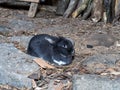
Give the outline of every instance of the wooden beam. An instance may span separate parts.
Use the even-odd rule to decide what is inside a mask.
[[[29,7],[28,17],[35,17],[37,11],[38,5],[40,1],[41,0],[18,0],[18,1],[31,2],[30,9]]]
[[[35,17],[36,11],[37,13],[38,3],[31,3],[30,8],[28,14],[29,17]]]
[[[20,1],[31,2],[38,3],[40,1],[38,0],[17,0]]]

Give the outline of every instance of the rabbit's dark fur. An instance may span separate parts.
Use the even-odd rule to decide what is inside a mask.
[[[53,63],[59,65],[67,65],[71,63],[74,55],[74,45],[72,40],[62,37],[51,36],[47,34],[39,34],[41,35],[37,35],[32,38],[29,43],[28,50],[27,48],[27,53],[33,56],[39,57],[42,58],[47,61],[51,63]]]

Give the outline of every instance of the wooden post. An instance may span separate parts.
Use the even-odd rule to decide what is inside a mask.
[[[35,17],[37,11],[38,5],[38,3],[31,3],[30,8],[28,13],[28,17]]]
[[[18,0],[20,1],[31,2],[30,9],[29,7],[28,17],[35,17],[37,11],[39,0]]]

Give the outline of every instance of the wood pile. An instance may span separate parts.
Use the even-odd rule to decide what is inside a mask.
[[[106,23],[111,23],[116,21],[119,20],[120,16],[120,0],[59,0],[58,3],[56,13],[57,15],[61,15],[66,18],[70,17],[74,18],[79,17],[83,20],[89,19],[89,18],[94,22],[98,22],[102,20],[103,21]]]

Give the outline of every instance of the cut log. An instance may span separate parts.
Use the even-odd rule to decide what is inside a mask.
[[[79,0],[79,1],[75,10],[81,6],[84,1],[85,0]],[[81,15],[80,16],[81,18]]]
[[[90,15],[93,8],[93,4],[92,1],[94,0],[89,0],[89,2],[86,10],[82,17],[82,19],[86,20]]]
[[[59,0],[58,3],[56,11],[57,16],[58,15],[63,15],[69,4],[69,1],[71,0]]]
[[[76,8],[79,8],[82,4],[84,1],[85,0],[79,0]]]
[[[92,21],[96,23],[97,22],[101,20],[103,15],[103,0],[93,0],[93,8],[92,17]]]
[[[117,16],[119,14],[120,10],[120,0],[115,0],[115,16]]]
[[[84,1],[81,6],[76,9],[72,14],[72,17],[75,18],[82,12],[85,10],[88,4],[89,0],[84,0]]]
[[[108,23],[112,23],[114,16],[114,14],[115,10],[114,12],[115,1],[113,0],[104,0],[104,6],[107,20],[106,22]]]
[[[76,7],[78,3],[79,0],[70,0],[69,6],[68,7],[63,16],[64,17],[66,18],[70,16]]]
[[[120,19],[120,0],[115,0],[115,16],[113,22],[114,23],[118,20]]]

